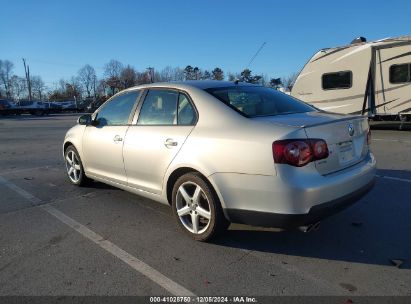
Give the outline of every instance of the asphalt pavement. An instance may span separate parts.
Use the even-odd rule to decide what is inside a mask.
[[[297,231],[283,231],[232,224],[227,233],[211,243],[195,242],[180,231],[169,207],[121,190],[96,182],[85,188],[74,187],[67,181],[62,154],[62,143],[66,130],[74,124],[78,115],[68,114],[43,117],[24,116],[0,118],[0,295],[174,295],[180,292],[193,295],[338,295],[342,296],[375,295],[411,295],[411,132],[381,129],[372,131],[372,149],[378,161],[377,183],[373,190],[354,206],[322,222],[320,229],[307,234]]]

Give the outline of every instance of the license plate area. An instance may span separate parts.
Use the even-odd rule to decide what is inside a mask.
[[[347,142],[342,142],[337,144],[339,159],[340,164],[342,165],[346,164],[350,162],[354,159],[355,153],[352,141],[345,141]]]

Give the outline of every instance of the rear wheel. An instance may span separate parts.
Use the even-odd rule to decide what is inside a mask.
[[[83,186],[90,182],[90,179],[85,175],[83,166],[79,155],[77,150],[76,150],[74,146],[71,145],[66,149],[65,154],[65,159],[66,171],[69,179],[72,184],[79,186]]]
[[[229,224],[223,213],[220,203],[217,196],[212,188],[204,179],[200,174],[194,173],[187,173],[179,178],[176,182],[173,188],[172,199],[172,209],[179,226],[194,239],[200,241],[206,241],[210,240],[228,228]]]

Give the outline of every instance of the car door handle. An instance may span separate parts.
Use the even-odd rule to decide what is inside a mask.
[[[113,141],[117,143],[118,142],[120,142],[124,139],[122,138],[118,135],[116,135],[113,139]]]
[[[174,140],[170,138],[168,139],[164,142],[164,144],[166,147],[170,147],[177,146],[178,144],[178,142],[174,141]]]

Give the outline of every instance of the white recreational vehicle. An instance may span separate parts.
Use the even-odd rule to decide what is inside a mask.
[[[361,37],[356,39],[349,45],[320,50],[307,62],[297,78],[291,91],[291,95],[326,111],[349,114],[358,114],[367,115],[371,118],[392,120],[398,118],[411,120],[411,36],[397,37],[370,42],[366,42],[365,38]]]

